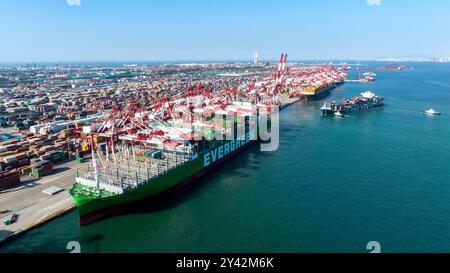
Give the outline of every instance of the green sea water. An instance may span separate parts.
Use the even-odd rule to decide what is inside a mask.
[[[175,195],[157,208],[108,219],[82,228],[78,226],[77,211],[72,212],[24,235],[0,248],[0,252],[65,252],[68,241],[80,241],[82,252],[366,252],[366,246],[369,241],[379,241],[383,252],[450,252],[450,64],[409,63],[415,69],[407,71],[378,71],[375,84],[348,83],[335,89],[327,101],[353,96],[368,90],[385,97],[387,105],[383,108],[342,118],[322,118],[319,111],[324,101],[299,103],[282,111],[280,149],[273,153],[260,152],[257,145],[228,162],[215,172]],[[432,107],[444,113],[438,117],[424,116],[421,111]]]

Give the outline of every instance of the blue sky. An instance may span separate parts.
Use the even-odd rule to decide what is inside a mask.
[[[0,0],[0,62],[79,61],[126,61],[179,60],[249,60],[257,50],[262,59],[274,59],[282,52],[287,52],[291,59],[369,59],[389,57],[418,55],[422,56],[445,55],[450,56],[450,0],[294,0],[290,1],[238,0],[82,0]]]

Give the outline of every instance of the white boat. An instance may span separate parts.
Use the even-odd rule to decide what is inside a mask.
[[[432,107],[431,109],[423,111],[424,114],[429,115],[435,115],[433,116],[437,115],[441,115],[443,113],[435,111]]]

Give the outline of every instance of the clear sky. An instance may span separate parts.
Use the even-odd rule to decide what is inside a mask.
[[[450,0],[278,0],[115,0],[0,0],[0,62],[79,61],[142,61],[187,60],[251,60],[254,52],[258,51],[262,59],[275,59],[282,52],[287,52],[291,59],[369,59],[389,57],[450,55]]]

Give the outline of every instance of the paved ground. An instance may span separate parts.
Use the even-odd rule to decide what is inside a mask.
[[[281,109],[283,109],[293,104],[302,100],[301,98],[296,98],[298,97],[293,98],[289,98],[287,94],[282,94],[281,96],[280,94],[281,105]]]
[[[44,178],[38,179],[31,177],[21,177],[22,183],[20,187],[0,192],[0,243],[9,237],[20,233],[60,215],[74,208],[75,204],[68,191],[75,181],[76,170],[82,166],[74,161],[55,166],[54,173]],[[53,196],[45,194],[41,191],[53,186],[64,189],[64,191]],[[19,214],[18,222],[8,226],[3,223],[3,219],[7,218],[14,213]],[[10,211],[10,212],[1,214],[2,211]]]

